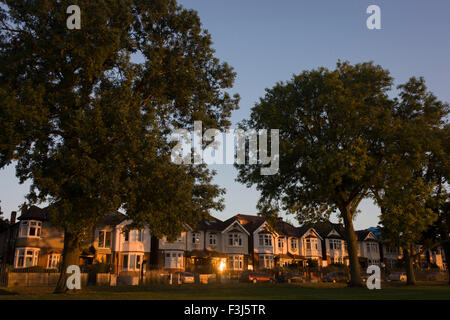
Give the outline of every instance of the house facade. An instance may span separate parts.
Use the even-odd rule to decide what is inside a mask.
[[[269,221],[259,216],[239,214],[224,221],[211,217],[204,219],[194,226],[185,225],[183,232],[172,242],[165,237],[158,239],[150,234],[149,228],[133,229],[128,226],[133,222],[118,211],[107,216],[99,222],[84,245],[80,257],[80,264],[104,263],[110,265],[118,275],[136,275],[150,269],[163,269],[169,272],[186,271],[205,273],[214,273],[221,270],[235,275],[247,270],[265,270],[292,264],[308,266],[311,260],[321,268],[333,264],[349,264],[348,254],[343,225],[328,222],[315,225],[306,225],[298,227],[279,219]],[[31,206],[20,215],[0,237],[0,260],[2,264],[9,264],[16,268],[23,268],[39,266],[45,269],[56,269],[61,260],[63,251],[64,235],[62,231],[52,225],[47,209]],[[359,261],[363,269],[374,264],[391,269],[395,268],[402,257],[400,249],[390,247],[371,230],[360,230],[356,232]],[[419,255],[417,263],[421,266],[437,265],[441,270],[447,268],[443,249],[439,247]]]
[[[355,232],[357,236],[357,241],[358,255],[362,268],[366,268],[370,265],[377,265],[381,266],[380,248],[378,239],[372,231],[368,230],[359,230]]]
[[[342,225],[329,222],[325,222],[314,226],[315,228],[322,238],[322,259],[323,261],[322,266],[326,266],[332,264],[342,264],[349,265],[349,260],[347,248],[347,244],[345,240],[345,236],[344,229]]]
[[[62,231],[52,225],[49,219],[47,210],[32,206],[28,210],[24,210],[18,220],[11,228],[11,237],[9,257],[7,258],[14,268],[22,268],[39,266],[46,269],[56,269],[61,259],[64,242],[64,236]]]

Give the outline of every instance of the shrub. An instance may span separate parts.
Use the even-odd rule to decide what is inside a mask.
[[[345,272],[349,272],[349,269],[347,265],[341,263],[337,263],[335,264],[331,264],[326,267],[323,268],[323,271],[327,273],[330,272],[341,271]]]

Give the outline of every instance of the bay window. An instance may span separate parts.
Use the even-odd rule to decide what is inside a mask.
[[[127,253],[129,254],[124,254],[122,259],[122,268],[123,270],[132,271],[139,271],[141,268],[143,260],[143,254],[137,253]]]
[[[182,252],[174,251],[172,252],[166,252],[165,255],[165,268],[176,269],[182,269],[183,267],[183,254]]]
[[[272,246],[272,236],[269,234],[259,234],[259,246]]]
[[[15,267],[18,268],[24,268],[29,267],[36,266],[38,262],[39,253],[40,249],[36,248],[18,248],[16,249],[15,258]]]
[[[32,237],[39,238],[41,235],[41,229],[42,223],[39,221],[29,220],[27,221],[22,221],[20,224],[19,233],[19,237]]]
[[[272,269],[274,265],[273,262],[273,255],[260,255],[260,266],[265,269]]]
[[[230,255],[228,258],[228,269],[231,270],[242,270],[244,262],[243,257],[242,255]]]

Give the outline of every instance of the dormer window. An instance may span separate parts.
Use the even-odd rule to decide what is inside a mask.
[[[26,221],[22,221],[20,225],[19,236],[20,237],[24,237],[39,238],[41,235],[41,229],[42,223],[39,221],[32,220],[28,220]]]

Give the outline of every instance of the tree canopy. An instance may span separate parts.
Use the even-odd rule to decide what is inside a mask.
[[[221,210],[223,189],[211,183],[213,173],[202,165],[189,167],[173,164],[170,160],[170,133],[175,128],[191,129],[195,120],[202,120],[205,127],[224,128],[228,126],[230,113],[238,107],[239,96],[230,96],[228,89],[232,87],[235,76],[232,68],[215,57],[210,35],[202,27],[196,12],[184,9],[172,0],[121,0],[114,1],[90,0],[79,2],[82,16],[80,30],[67,30],[66,25],[66,8],[77,1],[19,1],[4,1],[0,11],[0,121],[4,129],[0,134],[0,168],[15,160],[17,175],[21,182],[31,178],[30,202],[50,201],[53,220],[65,229],[65,252],[62,265],[75,264],[82,235],[106,214],[122,208],[136,226],[147,224],[154,235],[178,236],[185,222],[193,222],[208,214],[211,209]]]
[[[241,124],[242,128],[280,129],[280,173],[272,176],[259,176],[259,165],[238,165],[239,172],[238,181],[249,185],[254,185],[262,192],[258,207],[263,215],[274,215],[283,210],[296,216],[301,223],[313,220],[328,219],[331,213],[337,211],[344,222],[349,251],[352,285],[361,285],[355,234],[353,228],[353,219],[358,211],[358,206],[363,199],[373,196],[373,191],[378,190],[385,185],[387,177],[399,176],[411,170],[411,164],[421,159],[428,143],[420,129],[426,126],[432,126],[444,116],[446,105],[429,95],[421,97],[429,100],[423,101],[407,94],[409,87],[421,87],[421,80],[414,79],[397,89],[404,92],[394,99],[390,97],[393,81],[388,71],[372,63],[351,64],[339,61],[335,70],[321,68],[294,75],[290,81],[277,83],[273,88],[269,89],[252,110],[250,118]],[[427,122],[404,127],[403,115],[413,111],[415,106],[429,101]],[[405,135],[405,129],[418,131],[411,137]]]

